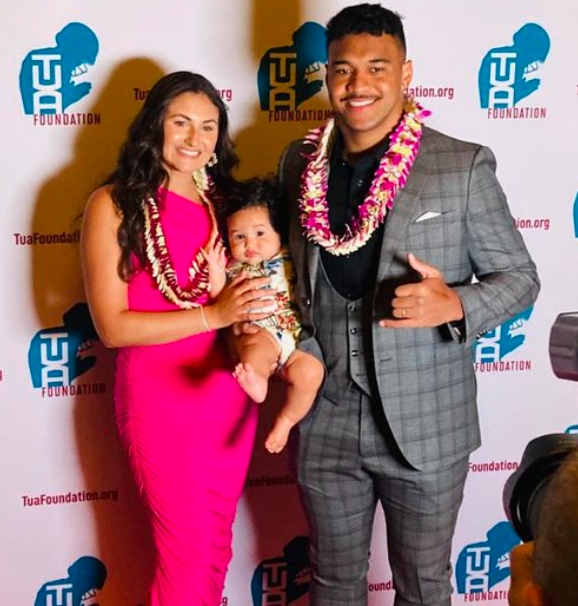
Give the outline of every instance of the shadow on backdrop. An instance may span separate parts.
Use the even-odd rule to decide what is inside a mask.
[[[249,117],[243,129],[235,130],[234,138],[241,161],[238,177],[243,178],[275,172],[280,155],[288,142],[305,134],[308,129],[318,125],[320,121],[287,121],[273,119],[275,109],[270,102],[277,95],[278,107],[327,110],[325,96],[316,94],[323,88],[325,56],[324,28],[316,24],[303,24],[301,2],[284,3],[281,15],[277,4],[266,0],[253,0],[251,48],[255,68],[253,82],[246,85],[253,87],[253,106],[238,113]],[[299,550],[299,558],[290,553],[293,545],[303,546],[308,530],[291,468],[290,445],[279,455],[271,455],[264,448],[265,438],[279,409],[285,393],[285,384],[279,380],[273,379],[267,400],[261,406],[258,432],[243,500],[250,518],[250,526],[254,532],[254,556],[257,562],[252,581],[251,593],[254,606],[262,604],[263,566],[270,562],[280,562],[295,573],[295,580],[288,579],[286,589],[293,601],[303,594],[308,586],[308,564],[302,559],[307,557],[305,547]],[[294,85],[271,93],[271,83],[277,78],[293,80]],[[322,44],[303,44],[302,33],[314,37],[323,30]],[[291,590],[293,584],[300,589],[294,596]]]
[[[277,5],[266,0],[253,0],[252,31],[252,51],[255,68],[253,86],[255,100],[252,108],[248,108],[243,114],[251,117],[244,129],[236,131],[235,141],[241,161],[239,177],[249,177],[275,171],[282,151],[289,142],[306,134],[307,130],[316,126],[326,117],[328,106],[325,94],[319,94],[324,88],[326,50],[324,25],[304,20],[299,0],[284,4],[282,14]],[[287,110],[303,112],[315,110],[315,119],[298,121],[287,119]]]
[[[84,491],[108,495],[90,502],[95,529],[97,545],[93,553],[109,567],[109,578],[99,597],[105,603],[135,605],[144,598],[153,566],[153,551],[145,515],[136,491],[116,429],[112,391],[114,372],[114,352],[103,347],[97,339],[87,312],[86,322],[82,322],[80,342],[75,347],[76,365],[80,368],[91,367],[89,373],[84,375],[85,381],[107,385],[104,394],[74,397],[73,418],[77,455],[84,479]],[[147,89],[165,73],[155,62],[144,58],[133,58],[122,62],[114,69],[88,112],[102,115],[100,125],[80,127],[67,164],[43,184],[37,195],[30,232],[46,233],[75,232],[80,229],[82,211],[89,195],[114,168],[119,148],[125,138],[128,127],[143,101],[135,99],[133,85]],[[86,308],[84,303],[75,305],[69,310],[72,302],[85,301],[80,262],[79,247],[75,243],[68,254],[63,254],[60,246],[32,246],[32,286],[38,321],[41,326],[54,326],[62,324],[70,314]]]

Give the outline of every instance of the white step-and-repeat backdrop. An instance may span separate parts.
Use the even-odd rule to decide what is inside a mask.
[[[1,113],[3,202],[0,206],[0,265],[2,288],[0,323],[0,604],[20,606],[135,606],[143,604],[153,558],[145,519],[114,426],[111,386],[114,352],[104,350],[93,330],[85,302],[79,263],[79,217],[88,194],[111,169],[128,124],[141,105],[152,83],[166,72],[185,69],[201,72],[215,83],[229,107],[244,176],[271,172],[284,145],[328,116],[324,78],[324,26],[330,16],[348,3],[340,0],[210,0],[150,2],[19,1],[4,12],[0,66],[3,89]],[[472,355],[478,373],[483,445],[474,455],[454,544],[454,604],[483,601],[505,606],[509,577],[508,551],[520,541],[504,518],[501,494],[505,480],[517,466],[526,442],[540,434],[578,430],[578,384],[557,379],[551,371],[547,350],[550,327],[559,312],[578,309],[578,41],[576,0],[474,0],[392,0],[388,6],[404,15],[409,53],[415,64],[414,95],[433,111],[429,124],[455,136],[488,144],[498,158],[498,173],[523,236],[539,268],[543,289],[536,305],[482,338]],[[269,456],[262,445],[263,433],[273,418],[275,403],[263,405],[262,427],[235,528],[234,553],[222,603],[232,606],[308,605],[307,531],[286,456]],[[377,517],[369,578],[370,606],[390,606],[394,600],[382,517]]]

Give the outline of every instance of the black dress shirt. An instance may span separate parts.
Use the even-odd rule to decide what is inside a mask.
[[[337,235],[343,235],[346,226],[357,213],[358,208],[364,201],[381,158],[389,147],[389,138],[385,139],[381,144],[359,158],[353,165],[345,161],[343,138],[338,130],[330,156],[327,199],[329,210],[329,220],[331,231]],[[339,294],[350,300],[356,300],[364,296],[374,285],[379,261],[384,228],[383,223],[374,232],[366,244],[356,251],[346,255],[334,255],[321,247],[321,258],[325,272],[330,282]]]

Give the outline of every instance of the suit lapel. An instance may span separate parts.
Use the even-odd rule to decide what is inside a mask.
[[[304,265],[307,271],[301,274],[308,276],[309,282],[309,292],[314,293],[319,264],[319,247],[300,234],[293,239],[291,248],[293,259],[295,264],[300,264],[302,268]],[[300,230],[300,227],[295,228]]]
[[[391,265],[397,255],[406,253],[403,244],[408,227],[415,217],[415,209],[419,202],[420,195],[428,176],[422,168],[424,163],[423,157],[432,148],[424,131],[424,135],[422,139],[420,150],[411,169],[405,185],[395,198],[393,209],[389,211],[386,221],[383,237],[377,279],[382,280],[387,276]]]
[[[293,259],[295,265],[301,266],[305,270],[299,273],[308,277],[309,281],[309,292],[313,294],[319,263],[319,247],[308,240],[302,233],[299,217],[299,211],[295,208],[293,212],[291,233],[290,234],[290,247]]]
[[[319,262],[320,255],[319,250],[319,246],[307,240],[305,247],[307,257],[310,282],[311,293],[315,292],[315,288],[314,288],[317,277]]]

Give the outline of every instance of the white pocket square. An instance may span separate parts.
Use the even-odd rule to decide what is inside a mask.
[[[432,211],[427,211],[416,219],[415,222],[416,223],[428,220],[439,216],[443,213],[440,212]]]

